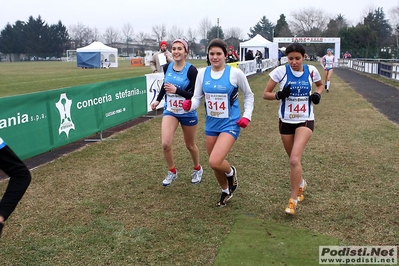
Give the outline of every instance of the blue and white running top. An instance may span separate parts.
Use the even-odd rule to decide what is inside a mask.
[[[174,62],[171,62],[168,66],[166,72],[164,76],[164,84],[170,83],[176,86],[178,92],[174,94],[170,94],[166,93],[165,96],[164,106],[164,110],[163,114],[172,115],[178,117],[190,117],[197,116],[197,111],[187,112],[183,110],[182,105],[188,94],[186,90],[191,89],[190,96],[191,96],[194,89],[195,77],[191,81],[190,79],[189,70],[193,71],[191,70],[191,64],[187,62],[184,68],[180,71],[173,71]],[[190,89],[190,82],[192,83],[192,87]],[[196,76],[197,72],[196,71],[195,76]],[[186,97],[182,96],[185,95]]]
[[[278,83],[281,91],[286,85],[291,84],[290,96],[287,98],[280,101],[280,106],[278,110],[278,114],[282,122],[294,124],[305,122],[309,120],[314,120],[313,108],[310,97],[312,90],[312,83],[322,80],[320,74],[314,65],[303,65],[303,72],[293,71],[291,67],[287,64],[286,65],[275,68],[269,75],[274,82]]]
[[[239,69],[226,65],[225,69],[217,72],[212,70],[211,66],[199,70],[197,77],[194,94],[192,100],[192,105],[191,110],[196,110],[199,106],[203,95],[206,114],[205,131],[214,132],[225,132],[229,131],[240,132],[240,127],[235,123],[241,118],[241,112],[238,97],[239,89],[244,95],[244,111],[242,117],[245,117],[250,120],[252,115],[254,102],[254,96],[244,73]]]

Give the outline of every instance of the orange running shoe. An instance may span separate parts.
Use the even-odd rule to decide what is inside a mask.
[[[307,187],[307,184],[305,180],[303,180],[303,185],[299,187],[299,190],[297,196],[297,200],[298,202],[302,202],[304,199],[304,194],[303,194]]]
[[[291,198],[290,197],[288,204],[288,205],[285,210],[285,213],[292,215],[296,214],[295,213],[295,210],[297,206],[297,201]]]

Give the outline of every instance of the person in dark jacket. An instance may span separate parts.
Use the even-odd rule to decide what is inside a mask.
[[[253,51],[252,50],[248,50],[245,55],[245,61],[255,60],[254,59]]]
[[[0,202],[0,238],[4,224],[4,223],[9,217],[15,209],[19,202],[22,198],[31,182],[31,175],[29,170],[22,160],[18,157],[10,147],[0,138],[0,168],[5,174],[9,176],[9,182],[2,198]]]

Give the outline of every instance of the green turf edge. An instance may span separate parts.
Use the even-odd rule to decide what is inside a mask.
[[[318,234],[309,230],[295,228],[265,220],[249,215],[239,215],[231,230],[227,235],[220,248],[212,266],[227,265],[296,265],[294,266],[303,265],[309,266],[314,265],[319,265],[319,246],[333,245],[335,246],[339,245],[339,240],[332,237]],[[292,218],[287,215],[287,220]]]

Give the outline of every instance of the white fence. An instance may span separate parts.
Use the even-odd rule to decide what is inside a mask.
[[[241,69],[244,73],[247,76],[266,71],[267,70],[275,67],[279,65],[278,59],[263,59],[261,64],[257,63],[256,59],[248,61],[243,61],[232,63],[228,63],[229,65],[237,67]],[[287,57],[283,57],[280,63],[284,65],[287,61]]]
[[[396,80],[399,80],[399,65],[398,60],[392,60],[370,59],[339,59],[338,63],[338,67],[345,68],[353,69],[357,71],[366,73],[379,75],[385,77]]]

